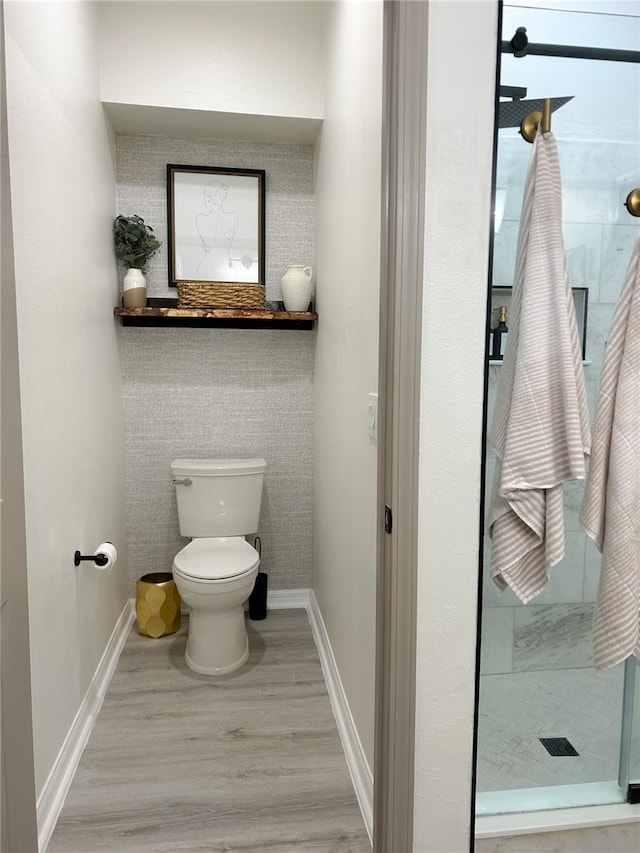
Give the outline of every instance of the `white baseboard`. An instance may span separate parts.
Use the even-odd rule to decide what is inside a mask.
[[[313,590],[309,590],[309,602],[307,610],[313,635],[318,651],[332,707],[355,792],[359,803],[366,829],[371,843],[373,838],[373,776],[360,741],[341,680],[324,622]]]
[[[40,853],[45,853],[48,844],[61,811],[82,754],[88,740],[134,618],[130,601],[127,601],[121,613],[83,700],[37,802],[38,845]]]

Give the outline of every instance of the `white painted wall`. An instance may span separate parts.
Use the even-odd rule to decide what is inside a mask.
[[[323,111],[323,90],[322,81],[325,2],[288,2],[284,0],[217,2],[136,2],[101,2],[101,62],[102,100],[110,102],[237,113],[321,118]]]
[[[479,513],[485,322],[490,224],[491,175],[497,21],[497,4],[490,0],[434,1],[429,10],[425,249],[421,397],[416,692],[416,720],[414,849],[423,853],[459,853],[470,848],[471,781],[479,537]]]
[[[33,762],[33,741],[31,700],[26,540],[24,504],[24,487],[17,322],[7,128],[4,19],[4,3],[0,0],[0,346],[0,662],[0,850],[37,850],[36,804]]]
[[[110,226],[115,212],[115,179],[109,138],[99,100],[97,7],[94,3],[5,2],[6,27],[8,118],[21,379],[36,788],[39,794],[78,709],[127,596],[127,560],[125,531],[121,380],[118,353],[118,326],[111,313],[119,295]],[[121,555],[110,576],[72,563],[75,548],[87,553],[103,540],[112,540]]]
[[[373,766],[375,618],[377,447],[367,432],[368,393],[377,391],[381,170],[382,2],[331,3],[326,53],[325,118],[316,151],[316,255],[318,323],[314,385],[315,410],[313,587],[317,596],[355,723],[369,763]]]

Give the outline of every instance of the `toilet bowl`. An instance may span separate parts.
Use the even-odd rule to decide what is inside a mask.
[[[180,533],[192,539],[173,559],[173,576],[180,596],[190,609],[189,629],[185,659],[192,671],[208,675],[222,675],[240,668],[248,658],[249,648],[243,605],[252,592],[260,563],[260,554],[246,541],[245,536],[257,532],[266,462],[259,459],[179,459],[172,461],[171,467],[176,493]]]
[[[174,580],[182,599],[190,608],[189,630],[185,658],[190,669],[201,674],[221,675],[234,671],[245,663],[250,654],[243,605],[251,593],[259,568],[259,554],[250,544],[240,537],[194,539],[174,557],[173,570]]]

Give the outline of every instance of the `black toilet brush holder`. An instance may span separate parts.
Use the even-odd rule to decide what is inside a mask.
[[[267,616],[267,599],[268,577],[267,573],[259,571],[257,575],[253,590],[249,598],[249,618],[254,621],[264,620]],[[261,558],[261,540],[257,536],[254,545]]]

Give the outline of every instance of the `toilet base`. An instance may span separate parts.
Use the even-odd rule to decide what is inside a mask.
[[[249,655],[249,641],[244,616],[244,611],[241,603],[237,603],[229,609],[212,611],[190,608],[189,627],[185,659],[187,664],[192,671],[208,675],[222,675],[227,674],[241,667],[246,661]]]
[[[196,673],[208,675],[224,675],[239,669],[247,660],[249,656],[249,645],[247,640],[246,650],[240,659],[233,663],[222,667],[210,668],[197,664],[191,659],[187,650],[185,653],[185,660],[189,668]]]

